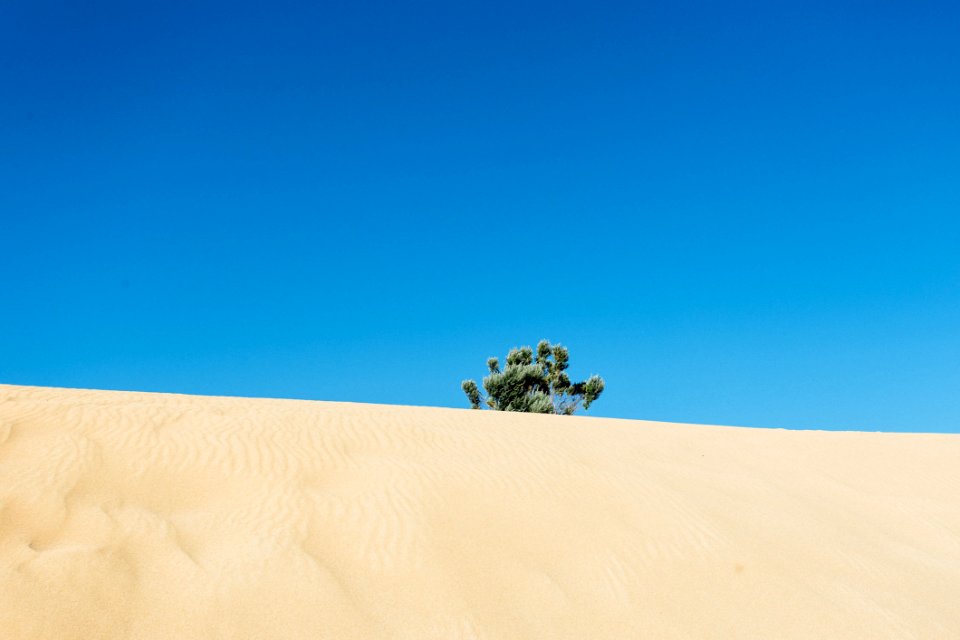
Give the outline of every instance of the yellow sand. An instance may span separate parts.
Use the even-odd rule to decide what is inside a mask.
[[[0,638],[288,639],[623,638],[871,638],[960,639],[960,435],[799,432],[394,406],[0,386]]]

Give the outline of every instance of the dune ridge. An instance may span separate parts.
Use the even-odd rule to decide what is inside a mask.
[[[684,638],[960,638],[960,435],[786,431],[416,407],[47,388],[0,385],[0,638],[327,638],[331,639]]]

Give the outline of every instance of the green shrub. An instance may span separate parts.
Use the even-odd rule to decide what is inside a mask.
[[[566,347],[551,344],[546,340],[542,340],[537,344],[536,355],[530,347],[513,348],[507,355],[505,368],[501,370],[497,358],[491,358],[486,362],[490,373],[481,381],[487,397],[484,397],[474,380],[464,380],[461,385],[473,409],[480,409],[484,404],[492,410],[571,415],[582,405],[585,411],[603,392],[606,383],[600,376],[594,375],[582,382],[572,383],[565,370],[569,367],[569,353]]]

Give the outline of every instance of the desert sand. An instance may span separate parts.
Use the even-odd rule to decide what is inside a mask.
[[[649,638],[960,638],[960,436],[755,429],[381,405],[2,386],[0,390],[0,639],[58,638],[214,639],[219,638],[402,639]]]

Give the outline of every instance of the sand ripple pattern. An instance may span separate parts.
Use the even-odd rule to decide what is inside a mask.
[[[595,638],[960,638],[960,437],[947,435],[794,432],[393,406],[1,386],[0,391],[0,639],[182,638],[438,639]]]

